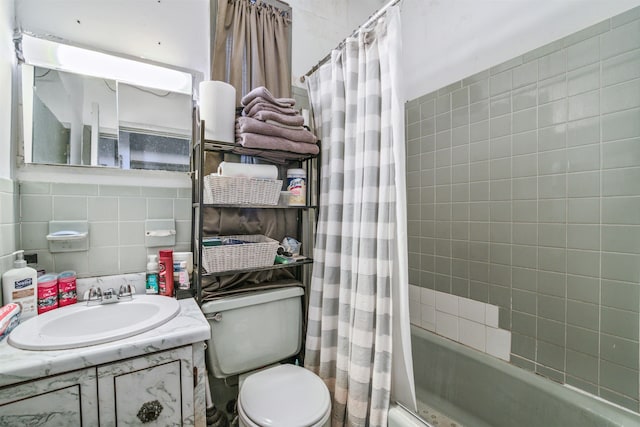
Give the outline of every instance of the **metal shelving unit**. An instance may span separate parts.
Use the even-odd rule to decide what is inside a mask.
[[[260,150],[253,150],[249,153],[239,144],[208,140],[205,139],[205,122],[194,122],[190,172],[192,183],[192,230],[191,249],[194,256],[194,263],[192,296],[201,304],[202,300],[202,280],[206,277],[218,277],[260,271],[283,269],[296,269],[295,275],[305,286],[310,274],[303,269],[309,266],[314,262],[311,256],[313,236],[318,213],[317,204],[319,200],[319,156],[300,156],[290,162],[296,162],[307,171],[307,189],[306,200],[310,203],[302,206],[260,205],[228,204],[203,204],[204,194],[203,172],[205,159],[205,151],[248,155],[260,158]],[[301,212],[298,216],[298,237],[302,236],[302,254],[308,258],[292,263],[284,264],[276,264],[264,267],[232,270],[212,273],[206,273],[202,265],[202,252],[199,242],[203,242],[203,223],[204,215],[203,208],[230,209],[266,209],[293,210]],[[269,154],[277,154],[279,150],[263,150]]]

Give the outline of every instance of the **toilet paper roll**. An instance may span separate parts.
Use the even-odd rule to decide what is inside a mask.
[[[252,178],[271,179],[276,180],[278,176],[278,168],[273,165],[250,164],[226,162],[222,161],[218,168],[218,174],[227,177],[245,177]]]
[[[234,87],[227,83],[220,81],[204,81],[199,83],[199,99],[200,119],[205,121],[205,139],[233,143],[235,140],[235,110],[236,92]]]

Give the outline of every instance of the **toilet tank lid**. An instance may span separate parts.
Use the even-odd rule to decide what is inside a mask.
[[[304,294],[303,288],[296,286],[264,291],[257,291],[244,294],[226,297],[204,303],[201,307],[203,314],[208,314],[231,310],[238,308],[291,298],[300,296]]]

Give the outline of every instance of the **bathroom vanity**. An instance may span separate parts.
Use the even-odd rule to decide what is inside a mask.
[[[141,334],[102,344],[65,350],[31,351],[14,348],[4,340],[0,345],[0,426],[36,425],[41,426],[96,426],[131,425],[168,426],[172,425],[205,426],[205,386],[204,341],[210,338],[210,328],[194,299],[180,300],[180,313],[164,324]]]

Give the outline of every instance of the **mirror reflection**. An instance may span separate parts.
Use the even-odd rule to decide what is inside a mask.
[[[32,67],[33,77],[32,118],[33,116],[31,155],[31,161],[35,163],[100,165],[100,160],[91,156],[92,152],[98,154],[98,147],[112,144],[117,139],[118,125],[117,116],[116,81],[86,76],[40,67]]]
[[[128,169],[135,169],[185,171],[189,170],[189,153],[191,134],[191,97],[188,95],[164,90],[154,89],[123,83],[118,83],[118,120],[119,136],[117,153],[121,168]]]
[[[27,62],[21,64],[23,81],[24,155],[26,163],[73,165],[153,170],[188,171],[192,125],[193,104],[191,90],[194,74],[129,60],[125,60],[116,66],[105,66],[104,75],[118,75],[115,79],[100,76],[93,70],[91,76],[73,72],[76,68],[61,69],[54,65],[49,68],[36,60],[32,66]],[[56,59],[59,53],[44,56]],[[55,45],[59,49],[66,45]]]

